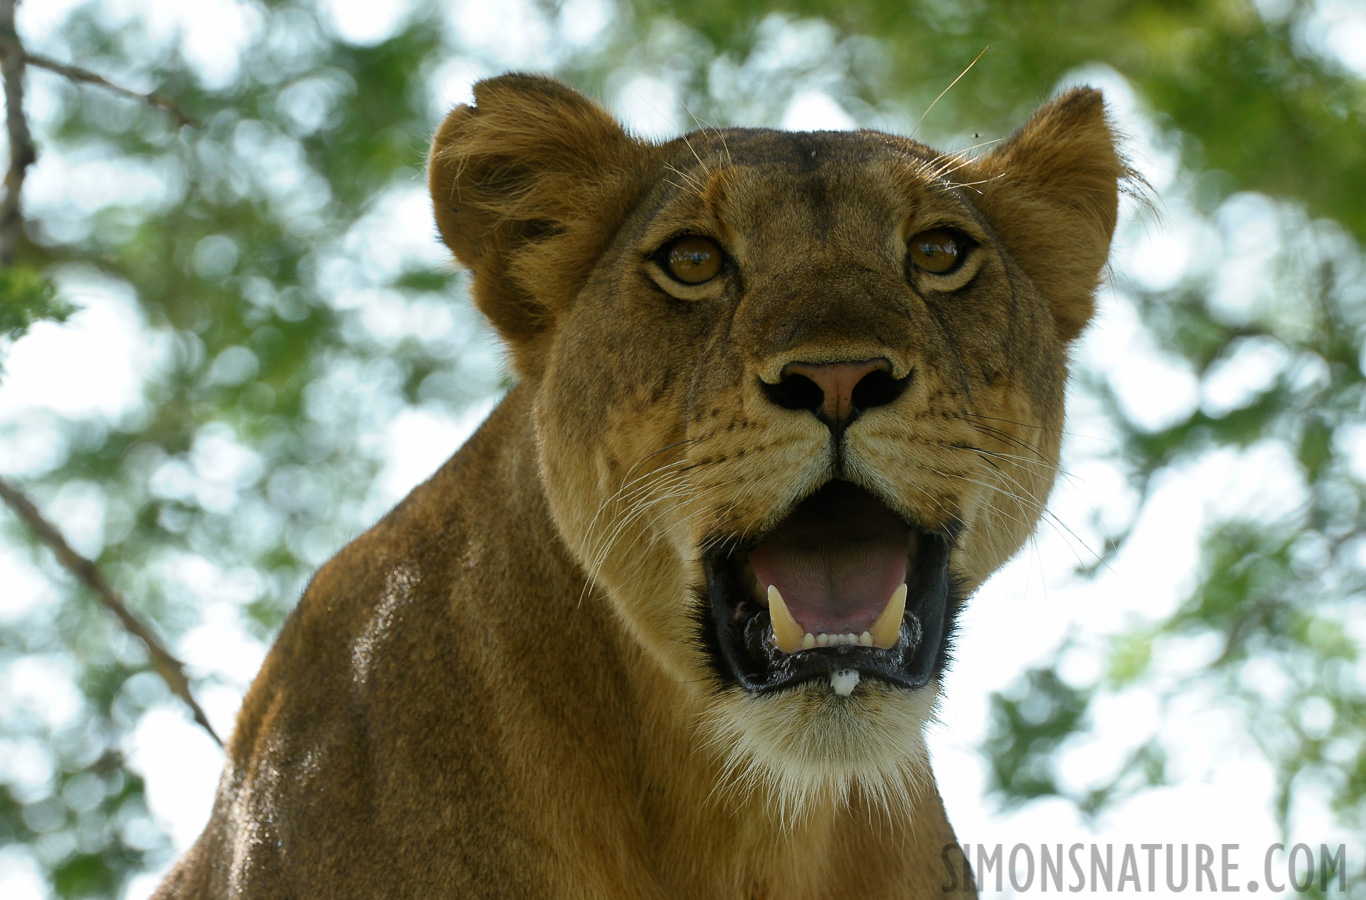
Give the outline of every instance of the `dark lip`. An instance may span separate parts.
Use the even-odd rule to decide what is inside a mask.
[[[739,581],[739,562],[758,539],[739,544],[721,539],[706,542],[713,548],[702,557],[706,582],[701,624],[703,641],[716,673],[724,684],[736,684],[749,693],[764,694],[791,688],[808,681],[827,680],[834,671],[849,670],[903,689],[918,689],[937,677],[947,664],[962,597],[949,572],[949,558],[957,528],[946,533],[930,532],[907,520],[907,524],[920,536],[917,564],[908,582],[907,608],[897,643],[890,649],[857,646],[818,647],[788,655],[773,646],[769,614]]]

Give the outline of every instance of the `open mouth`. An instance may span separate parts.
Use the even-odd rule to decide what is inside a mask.
[[[706,642],[721,676],[754,693],[766,693],[817,679],[828,680],[835,693],[847,696],[864,676],[906,688],[920,688],[944,668],[958,599],[952,595],[948,564],[952,536],[927,532],[904,520],[872,494],[849,482],[831,481],[803,501],[772,531],[741,549],[716,549],[704,557],[707,588]]]

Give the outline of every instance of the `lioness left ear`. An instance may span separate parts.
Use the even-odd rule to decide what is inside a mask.
[[[1119,185],[1130,173],[1116,147],[1116,136],[1108,121],[1101,93],[1089,87],[1069,91],[1035,112],[1015,134],[971,167],[981,193],[976,202],[1020,267],[1024,269],[1050,304],[1061,339],[1069,342],[1080,334],[1094,313],[1094,292],[1107,257],[1117,217]]]
[[[439,233],[461,263],[472,269],[474,301],[509,344],[516,368],[522,376],[535,376],[542,362],[541,339],[552,329],[558,312],[568,304],[633,203],[648,146],[630,137],[610,115],[579,93],[554,80],[538,76],[511,74],[481,81],[474,86],[474,104],[456,107],[446,118],[432,142],[428,178]]]

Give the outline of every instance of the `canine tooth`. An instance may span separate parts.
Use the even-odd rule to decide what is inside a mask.
[[[858,644],[861,646],[872,646],[873,641],[870,632],[864,631],[858,638]]]
[[[899,636],[905,609],[907,586],[903,583],[894,591],[885,608],[868,629],[873,645],[883,649],[889,649],[894,646]]]
[[[778,589],[771,584],[768,588],[769,611],[776,644],[783,653],[792,654],[802,647],[802,630],[788,610]]]
[[[815,636],[808,632],[801,638],[801,649],[810,649],[816,646],[816,641]]]
[[[830,643],[830,637],[827,633],[822,633],[816,637],[816,642],[819,647],[828,647]]]

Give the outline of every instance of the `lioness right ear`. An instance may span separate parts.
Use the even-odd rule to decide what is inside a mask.
[[[462,105],[450,112],[434,138],[430,154],[429,185],[440,235],[459,261],[473,271],[475,302],[512,347],[514,363],[524,376],[538,371],[536,345],[574,294],[629,210],[648,147],[629,136],[604,110],[556,80],[512,73],[475,84],[473,105]]]
[[[1061,339],[1071,341],[1079,335],[1093,314],[1095,289],[1104,266],[1116,224],[1120,186],[1135,177],[1122,158],[1099,90],[1074,88],[1038,110],[1015,134],[972,166],[971,175],[980,185],[978,204],[1014,257],[1048,301]]]

